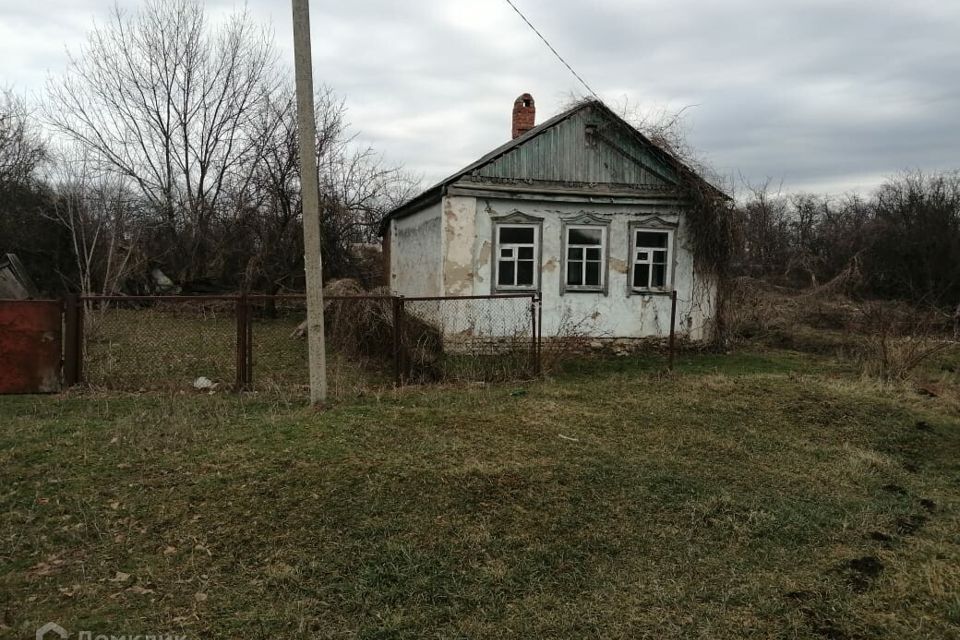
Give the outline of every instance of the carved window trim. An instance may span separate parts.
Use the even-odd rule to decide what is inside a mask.
[[[543,232],[543,219],[517,210],[502,216],[491,217],[492,246],[491,259],[491,293],[514,293],[520,291],[539,291],[541,284]],[[499,237],[499,230],[503,227],[509,228],[514,227],[534,229],[534,252],[533,285],[499,285],[500,246]]]
[[[560,294],[564,295],[568,293],[600,293],[606,296],[609,292],[610,235],[611,219],[585,212],[574,216],[561,219],[561,253],[560,284]],[[591,228],[600,229],[602,233],[601,256],[602,263],[600,270],[601,282],[600,286],[590,285],[567,285],[569,230],[577,228]]]
[[[627,296],[636,295],[660,295],[669,294],[675,289],[676,263],[676,240],[678,224],[664,219],[658,216],[653,216],[628,222],[628,251]],[[634,287],[633,283],[637,261],[637,245],[636,240],[637,232],[645,232],[643,231],[667,233],[666,249],[667,253],[666,262],[665,283],[663,287]]]

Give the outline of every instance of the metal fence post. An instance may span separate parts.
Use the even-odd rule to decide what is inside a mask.
[[[543,295],[541,290],[537,295],[538,297],[538,316],[537,327],[538,331],[537,336],[537,345],[538,369],[542,374],[542,356],[543,322]]]
[[[253,384],[253,352],[254,348],[253,337],[253,320],[254,316],[253,311],[252,304],[248,297],[244,294],[243,299],[245,310],[244,314],[246,323],[246,341],[245,339],[246,353],[245,371],[246,377],[245,382],[248,388],[252,388]]]
[[[67,294],[63,300],[64,318],[64,329],[65,333],[64,340],[63,366],[64,386],[68,387],[76,385],[81,381],[82,371],[82,316],[79,308],[81,299],[75,294]]]
[[[247,341],[248,337],[247,322],[245,317],[248,309],[245,295],[241,295],[236,298],[235,304],[236,326],[236,390],[240,391],[246,388],[247,380],[247,374],[246,370],[248,361],[247,354]]]
[[[400,330],[401,314],[401,298],[397,296],[392,296],[391,299],[392,304],[393,346],[394,371],[395,385],[400,386],[402,382],[401,375],[401,357],[400,348],[401,334]]]
[[[398,338],[399,376],[399,384],[404,384],[410,377],[410,367],[409,356],[404,332],[405,326],[405,300],[403,296],[399,296],[396,298],[398,305],[397,320],[395,324]]]
[[[531,351],[532,365],[534,376],[540,376],[540,367],[538,331],[538,318],[539,296],[538,292],[531,295],[530,305],[531,321]]]
[[[670,321],[669,344],[669,351],[668,370],[673,372],[674,364],[675,336],[675,322],[677,302],[677,293],[675,289],[671,293],[671,308]]]

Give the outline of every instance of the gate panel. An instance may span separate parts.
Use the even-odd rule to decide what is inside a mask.
[[[61,362],[62,334],[61,303],[57,301],[22,301],[0,300],[0,394],[47,393],[59,392],[61,385]]]

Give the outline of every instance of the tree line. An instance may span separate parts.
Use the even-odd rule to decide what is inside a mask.
[[[0,250],[19,252],[42,288],[50,292],[69,290],[99,293],[154,291],[175,282],[189,290],[239,290],[269,292],[301,288],[303,275],[296,120],[292,72],[278,63],[273,36],[242,11],[212,25],[201,3],[191,0],[151,1],[134,14],[115,8],[107,22],[94,26],[81,50],[70,55],[65,74],[49,81],[43,102],[33,109],[7,90],[0,100]],[[387,163],[372,148],[360,146],[348,128],[344,101],[323,87],[315,97],[326,275],[332,277],[365,276],[364,265],[354,246],[376,240],[376,227],[383,213],[412,195],[419,182],[399,167]]]
[[[93,27],[82,49],[70,55],[65,73],[49,80],[44,100],[33,107],[9,91],[0,92],[0,253],[17,252],[44,292],[141,293],[167,289],[175,283],[186,291],[252,291],[272,293],[303,288],[298,149],[292,71],[278,63],[273,35],[242,10],[214,25],[196,0],[149,0],[134,14],[115,7],[108,20]],[[924,173],[913,171],[890,178],[870,196],[827,197],[809,194],[781,194],[767,184],[750,188],[723,214],[731,217],[735,247],[732,274],[757,277],[791,286],[816,286],[855,271],[860,294],[952,306],[960,302],[960,172]],[[325,277],[358,277],[366,286],[374,285],[355,246],[376,241],[377,226],[384,213],[416,193],[419,183],[400,167],[388,164],[371,148],[358,145],[347,124],[345,103],[329,89],[321,88],[316,96],[317,156],[320,176]],[[624,114],[659,144],[697,168],[682,133],[679,114],[648,118]]]
[[[831,197],[808,194],[782,194],[772,190],[769,183],[751,189],[734,210],[741,238],[736,264],[738,274],[758,277],[789,286],[820,286],[841,276],[854,275],[850,284],[858,294],[868,297],[896,299],[951,308],[960,304],[960,171],[928,173],[913,169],[889,178],[869,197],[853,194],[841,197]]]

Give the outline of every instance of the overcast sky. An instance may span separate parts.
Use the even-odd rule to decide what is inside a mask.
[[[960,0],[514,0],[519,7],[606,102],[619,104],[627,100],[648,112],[694,105],[684,113],[691,144],[721,174],[759,182],[770,177],[788,189],[835,193],[857,189],[865,192],[901,168],[960,169]],[[365,141],[433,182],[508,140],[513,99],[527,90],[536,98],[538,123],[557,112],[581,87],[503,0],[312,0],[315,77],[347,98],[350,121]],[[46,77],[63,71],[67,48],[77,51],[94,19],[104,20],[113,0],[0,0],[0,83],[28,95],[41,95]],[[272,25],[282,58],[292,66],[290,0],[250,0],[247,4],[254,17]],[[214,17],[244,5],[230,0],[206,0]],[[121,6],[136,7],[134,0],[120,0]]]

